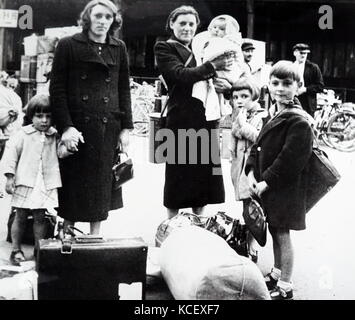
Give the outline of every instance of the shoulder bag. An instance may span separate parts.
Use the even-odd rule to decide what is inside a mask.
[[[169,102],[169,100],[170,98],[168,93],[166,96],[166,99],[161,111],[159,122],[159,128],[155,128],[157,129],[161,129],[166,128],[167,109]],[[193,57],[193,53],[192,52],[184,64],[184,67],[188,67],[187,66],[191,61]],[[162,75],[160,75],[159,78],[162,83],[166,89],[167,91],[168,89],[167,84]],[[170,39],[166,41],[169,43],[180,43],[174,40]],[[174,91],[175,87],[175,84],[171,91],[171,93]]]
[[[313,148],[311,156],[309,160],[308,180],[306,194],[306,213],[337,184],[341,177],[338,171],[330,160],[326,152],[321,149],[320,148],[316,137],[313,132],[314,137],[313,142]],[[287,113],[291,113],[300,115],[304,117],[308,121],[309,121],[307,116],[303,110],[294,109],[286,111]]]

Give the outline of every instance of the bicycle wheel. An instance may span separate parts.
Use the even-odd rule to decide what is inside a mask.
[[[326,134],[326,138],[331,145],[336,149],[340,151],[346,152],[350,152],[355,151],[355,113],[346,111],[342,111],[334,114],[330,117],[327,128]]]

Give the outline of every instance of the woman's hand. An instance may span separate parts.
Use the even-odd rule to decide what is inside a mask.
[[[15,179],[13,175],[9,176],[7,176],[7,180],[6,182],[5,189],[8,194],[12,194],[14,193],[15,185]]]
[[[211,60],[212,65],[214,66],[215,70],[229,70],[232,65],[235,61],[234,55],[230,54],[223,54]]]
[[[74,127],[68,127],[63,133],[61,139],[61,140],[64,144],[68,150],[70,152],[74,152],[78,151],[78,143],[80,142],[84,143],[84,139],[81,132],[80,132]]]
[[[246,116],[246,110],[243,108],[242,107],[236,119],[237,122],[241,125],[245,124],[246,122],[247,117]]]
[[[217,93],[222,93],[229,92],[232,87],[231,83],[227,80],[223,78],[214,78],[213,81],[214,86]]]
[[[269,188],[266,182],[264,181],[260,181],[262,182],[257,183],[254,189],[255,194],[260,198],[261,198],[261,195]]]
[[[118,141],[122,152],[127,153],[128,153],[129,141],[129,130],[127,129],[122,129],[119,136],[119,141]]]
[[[255,192],[255,188],[257,184],[257,182],[255,178],[253,170],[251,170],[248,174],[247,179],[248,177],[248,180],[249,188],[252,194],[256,193]]]

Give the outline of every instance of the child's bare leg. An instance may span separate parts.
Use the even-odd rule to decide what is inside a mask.
[[[281,270],[281,280],[290,283],[292,275],[294,262],[294,252],[291,240],[290,231],[287,229],[273,228],[269,228],[273,239],[275,267]]]
[[[33,226],[33,230],[35,242],[35,248],[38,247],[38,242],[40,239],[44,239],[47,233],[47,227],[45,215],[45,209],[33,209],[32,212],[34,221]]]
[[[21,250],[21,245],[24,232],[26,227],[27,219],[28,216],[30,211],[28,209],[20,208],[16,208],[16,211],[15,218],[12,225],[11,229],[11,233],[12,245],[13,251],[20,250]]]

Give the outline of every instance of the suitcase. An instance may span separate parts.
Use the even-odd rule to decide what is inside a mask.
[[[129,284],[137,282],[142,282],[142,299],[145,299],[146,283],[147,244],[140,238],[105,239],[92,236],[84,236],[60,240],[52,239],[40,240],[37,258],[38,286],[38,300],[119,300],[119,284],[124,283]]]

